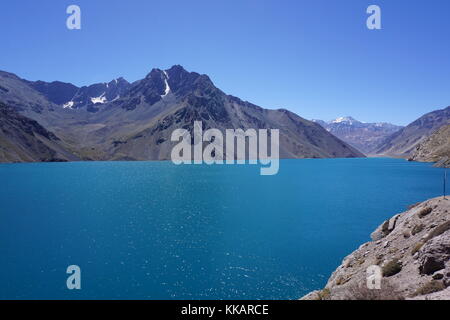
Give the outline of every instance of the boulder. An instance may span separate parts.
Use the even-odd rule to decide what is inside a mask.
[[[421,274],[431,275],[437,271],[444,269],[446,264],[450,259],[450,231],[448,231],[428,241],[419,252],[419,270]]]

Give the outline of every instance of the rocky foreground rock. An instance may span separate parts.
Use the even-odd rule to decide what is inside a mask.
[[[439,197],[411,206],[408,211],[396,215],[379,226],[371,235],[372,241],[364,244],[358,249],[346,257],[330,278],[324,289],[312,292],[301,299],[306,300],[401,300],[405,299],[426,300],[450,300],[450,197],[445,198]],[[381,289],[369,289],[367,283],[368,271],[376,265],[381,272]]]

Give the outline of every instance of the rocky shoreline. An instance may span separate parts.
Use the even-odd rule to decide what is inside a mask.
[[[431,199],[411,206],[408,210],[394,216],[378,227],[371,235],[372,241],[364,244],[358,249],[345,258],[342,263],[331,276],[323,290],[314,291],[303,297],[302,300],[450,300],[450,196]],[[368,289],[367,283],[368,269],[372,266],[377,266],[381,272],[381,289]]]

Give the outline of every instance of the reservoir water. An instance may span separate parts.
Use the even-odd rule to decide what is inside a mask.
[[[408,205],[442,194],[442,170],[427,164],[394,159],[316,159],[312,160],[281,160],[278,176],[259,176],[259,166],[245,165],[174,165],[170,162],[99,162],[8,164],[0,165],[0,299],[296,299],[312,290],[322,288],[333,270],[340,264],[343,258],[369,239],[370,233],[387,218],[406,209]],[[81,290],[68,290],[66,285],[68,265],[78,265],[81,269]]]

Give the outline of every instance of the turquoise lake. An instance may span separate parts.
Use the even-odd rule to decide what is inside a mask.
[[[103,162],[6,164],[0,165],[1,190],[0,195],[0,299],[297,299],[311,290],[323,287],[331,273],[348,254],[370,239],[370,233],[387,218],[406,209],[408,205],[441,195],[443,169],[433,168],[431,164],[415,163],[397,159],[317,159],[313,160],[281,160],[279,174],[274,176],[259,176],[259,165],[174,165],[170,162]],[[68,290],[66,286],[66,267],[77,264],[81,269],[81,290]]]

